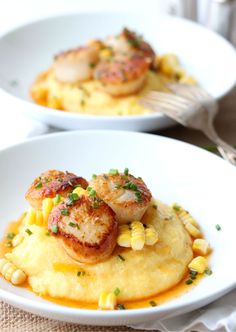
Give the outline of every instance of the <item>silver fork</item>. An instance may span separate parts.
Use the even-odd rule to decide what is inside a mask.
[[[231,146],[220,138],[216,132],[213,123],[214,123],[214,119],[218,111],[218,107],[217,103],[208,93],[198,86],[191,86],[183,84],[174,83],[167,86],[176,94],[152,91],[141,98],[140,103],[144,106],[154,111],[160,111],[176,121],[189,128],[201,130],[206,136],[216,144],[218,150],[224,159],[236,166],[236,150]]]

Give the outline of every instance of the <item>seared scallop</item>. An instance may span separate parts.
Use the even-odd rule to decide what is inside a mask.
[[[155,57],[155,53],[150,44],[145,41],[142,37],[138,35],[134,32],[129,30],[125,27],[120,34],[115,36],[111,36],[109,37],[105,40],[105,44],[112,49],[115,53],[132,54],[136,53],[137,54],[144,56],[149,63],[151,65],[154,61]]]
[[[96,191],[97,195],[107,203],[112,209],[116,214],[117,218],[120,223],[125,223],[141,219],[149,205],[152,196],[149,190],[144,182],[141,178],[136,178],[129,174],[118,173],[118,170],[113,170],[112,174],[105,174],[99,175],[90,182],[90,186]]]
[[[118,223],[116,219],[115,214],[109,206],[104,202],[95,197],[91,197],[86,195],[82,195],[72,200],[69,198],[54,208],[49,216],[48,227],[51,234],[60,239],[64,248],[69,256],[78,261],[84,263],[96,263],[109,257],[113,251],[116,245],[118,227]]]
[[[95,69],[94,76],[97,80],[101,82],[101,89],[107,93],[113,96],[122,96],[132,94],[136,92],[141,89],[145,81],[146,75],[148,70],[149,64],[145,57],[135,54],[133,55],[117,55],[107,60],[101,61]]]
[[[63,52],[54,57],[54,61],[53,68],[56,79],[62,82],[71,83],[75,83],[81,81],[89,80],[93,74],[93,69],[99,60],[99,48],[95,43],[93,44],[64,52]]]
[[[39,209],[41,208],[43,199],[48,198],[52,198],[57,195],[61,195],[63,197],[67,197],[68,193],[70,193],[75,187],[80,186],[85,189],[87,188],[88,184],[85,179],[74,174],[69,172],[64,172],[56,170],[48,170],[35,179],[33,183],[30,186],[25,196],[26,199],[33,208]]]

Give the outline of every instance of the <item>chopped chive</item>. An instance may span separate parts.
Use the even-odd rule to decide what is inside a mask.
[[[220,231],[221,230],[221,226],[218,224],[217,223],[215,227],[217,231]]]
[[[121,261],[125,261],[125,258],[121,255],[119,253],[118,257]]]
[[[95,66],[95,63],[90,63],[89,65],[92,70]]]
[[[137,191],[136,193],[135,191],[135,195],[137,199],[139,202],[142,201],[142,196],[141,192]]]
[[[120,293],[120,290],[117,286],[117,288],[115,288],[114,293],[117,297]]]
[[[152,300],[152,301],[149,302],[149,304],[153,307],[157,306],[157,303],[156,302]]]
[[[61,214],[65,216],[69,216],[69,210],[65,209],[62,209],[61,212]]]
[[[213,273],[211,269],[206,269],[204,272],[205,274],[210,276],[211,274],[212,276],[212,272]]]
[[[56,234],[57,234],[59,229],[57,224],[55,224],[51,226],[51,231]]]
[[[95,174],[93,174],[92,177],[94,179],[98,176]]]
[[[5,243],[5,247],[9,247],[8,248],[12,247],[12,241],[8,241]]]
[[[124,189],[128,189],[134,191],[138,191],[138,189],[136,185],[131,182],[127,182],[123,187]]]
[[[46,236],[50,236],[50,232],[49,231],[45,233]]]
[[[12,240],[15,236],[16,234],[14,232],[11,232],[7,233],[7,237],[6,235],[7,239]]]
[[[188,285],[192,284],[193,282],[193,280],[192,279],[188,279],[185,283]]]
[[[116,184],[115,187],[116,189],[120,189],[122,186],[120,184]]]
[[[153,209],[157,210],[157,206],[158,205],[154,204],[152,206]]]
[[[118,175],[119,173],[117,169],[110,169],[109,172],[110,175]]]
[[[79,225],[77,223],[69,222],[69,224],[68,225],[74,228],[75,228],[79,229]]]
[[[95,209],[99,208],[99,203],[96,199],[91,205],[91,207]]]
[[[33,234],[31,230],[27,228],[25,231],[28,235],[32,235]]]
[[[181,208],[180,205],[179,205],[176,203],[174,203],[172,207],[175,211],[180,211]]]
[[[69,194],[68,197],[72,202],[76,201],[80,198],[79,197],[77,193],[73,193],[73,192]]]
[[[57,181],[59,182],[63,182],[62,178],[58,178]]]
[[[61,200],[61,195],[57,194],[55,197],[55,203],[58,204]]]
[[[46,176],[44,179],[45,183],[48,183],[49,181],[49,180]]]
[[[34,188],[36,189],[40,189],[42,186],[43,185],[41,179],[35,186]]]
[[[105,174],[104,173],[103,177],[106,181],[108,178],[109,177]]]
[[[117,305],[117,309],[120,310],[125,310],[126,309],[124,305],[125,304],[120,304],[122,303],[118,304]]]
[[[78,271],[77,274],[78,277],[83,276],[85,275],[85,271]]]
[[[96,192],[93,188],[89,187],[87,189],[89,196],[94,197],[96,196]]]
[[[124,169],[124,173],[127,177],[129,174],[129,169],[127,168]]]
[[[195,276],[196,277],[198,273],[197,271],[191,270],[190,269],[190,274],[191,276]]]

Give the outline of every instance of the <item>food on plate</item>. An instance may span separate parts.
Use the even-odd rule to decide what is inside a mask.
[[[203,274],[211,274],[208,265],[208,256],[211,251],[209,243],[204,239],[203,234],[196,220],[182,207],[177,204],[168,206],[155,199],[142,178],[133,176],[126,167],[122,173],[113,168],[107,173],[93,175],[89,182],[82,177],[69,172],[50,170],[43,173],[34,180],[26,194],[30,207],[19,219],[13,231],[7,233],[3,243],[6,247],[0,258],[0,275],[13,284],[30,287],[34,293],[54,301],[74,301],[79,308],[84,306],[106,310],[122,310],[130,308],[140,302],[140,307],[154,305],[159,296],[183,283],[186,287],[197,282]]]
[[[118,35],[112,35],[102,40],[97,39],[89,41],[86,45],[62,52],[55,56],[52,66],[46,71],[40,74],[30,88],[30,93],[33,100],[37,103],[41,105],[60,110],[76,113],[102,115],[130,115],[150,113],[152,111],[143,107],[139,102],[140,98],[148,92],[152,90],[167,91],[166,83],[176,81],[188,84],[194,84],[197,82],[190,76],[189,76],[181,66],[176,55],[172,54],[157,55],[153,48],[143,37],[125,27]]]

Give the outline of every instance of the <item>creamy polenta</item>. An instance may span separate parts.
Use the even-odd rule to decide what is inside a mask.
[[[21,226],[21,232],[25,239],[8,254],[8,258],[28,275],[28,281],[34,292],[41,295],[48,295],[55,298],[71,299],[86,302],[97,302],[102,291],[110,292],[119,287],[120,292],[118,296],[119,301],[137,300],[155,295],[168,289],[179,283],[186,273],[188,265],[193,258],[192,241],[180,220],[172,209],[158,201],[156,205],[149,207],[141,222],[153,224],[159,233],[159,240],[155,245],[150,247],[146,246],[143,250],[139,251],[128,249],[117,248],[109,259],[94,265],[78,264],[68,256],[54,236],[49,236],[46,228],[35,225],[30,226],[31,235],[25,232],[26,226]]]

